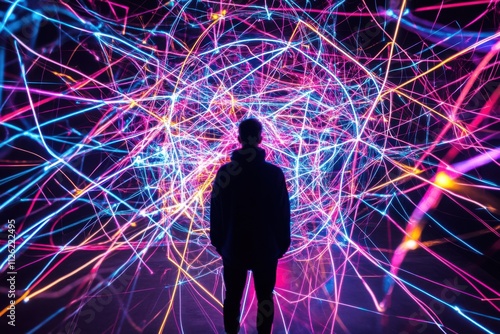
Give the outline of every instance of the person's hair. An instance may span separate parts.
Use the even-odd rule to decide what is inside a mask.
[[[243,145],[255,145],[260,143],[261,136],[262,132],[262,125],[257,119],[253,118],[248,118],[250,119],[246,119],[239,124],[239,136],[240,140]]]

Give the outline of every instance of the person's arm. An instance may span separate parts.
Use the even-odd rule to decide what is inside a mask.
[[[215,178],[211,194],[210,215],[210,237],[211,243],[216,249],[219,254],[221,254],[221,249],[223,245],[224,241],[224,233],[223,214],[222,207],[221,194],[221,190],[218,184],[220,169]]]
[[[279,209],[278,213],[280,218],[279,221],[278,244],[281,254],[280,258],[285,254],[290,246],[291,242],[290,217],[290,207],[289,196],[286,184],[285,177],[281,171],[280,192]]]

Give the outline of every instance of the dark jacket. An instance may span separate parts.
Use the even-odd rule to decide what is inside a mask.
[[[241,264],[250,266],[283,257],[290,245],[290,209],[289,198],[284,175],[280,168],[265,161],[265,151],[259,148],[247,147],[233,152],[230,163],[223,165],[219,170],[215,179],[211,196],[210,227],[210,234],[211,242],[221,256],[227,261],[236,261]]]

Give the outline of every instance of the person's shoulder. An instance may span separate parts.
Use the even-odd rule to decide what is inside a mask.
[[[226,169],[231,162],[230,160],[229,162],[223,163],[224,164],[220,165],[219,170],[221,170]]]
[[[277,174],[283,174],[283,173],[282,169],[278,166],[270,162],[266,161],[265,164],[269,170],[270,171]]]
[[[217,172],[217,175],[225,174],[229,173],[231,175],[239,174],[238,173],[240,170],[239,162],[232,160],[225,163],[220,166]]]
[[[231,161],[228,161],[222,164],[219,168],[219,170],[223,170],[231,167],[236,164],[238,163],[233,160],[229,160]]]
[[[277,169],[281,170],[281,168],[279,166],[272,163],[268,161],[265,161],[265,164],[270,167],[267,168]]]

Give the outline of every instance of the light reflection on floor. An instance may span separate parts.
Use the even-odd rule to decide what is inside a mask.
[[[441,303],[433,302],[432,295],[438,296],[451,304],[480,312],[483,308],[493,316],[491,309],[475,298],[471,286],[445,268],[437,265],[435,258],[421,251],[412,252],[403,266],[401,277],[409,283],[414,281],[416,288],[411,291],[404,291],[397,287],[394,292],[390,309],[384,313],[378,312],[369,293],[357,275],[362,275],[366,284],[372,288],[376,298],[381,299],[383,295],[383,276],[376,272],[370,272],[370,266],[363,257],[352,256],[350,260],[356,262],[358,272],[343,266],[340,255],[331,262],[325,260],[297,261],[290,257],[280,262],[276,290],[276,311],[274,333],[372,333],[470,333],[477,332],[477,327],[465,319],[456,315],[456,311]],[[90,277],[75,278],[64,292],[42,295],[35,300],[18,305],[19,327],[23,332],[50,333],[128,333],[157,333],[168,311],[163,333],[223,333],[222,308],[214,298],[222,300],[222,284],[219,263],[215,264],[212,272],[201,273],[195,283],[181,277],[176,289],[172,309],[168,310],[177,277],[177,270],[168,264],[164,247],[151,249],[146,268],[127,270],[111,284],[103,286],[98,292],[92,293],[88,283]],[[242,326],[240,333],[256,333],[254,322],[256,315],[255,296],[250,280],[243,301]],[[94,276],[93,286],[116,270],[129,254],[121,253],[111,257]],[[470,272],[494,286],[498,284],[491,272],[481,268],[481,264],[472,265],[468,262]],[[424,309],[409,296],[414,295],[427,304],[434,313],[426,316]],[[71,261],[76,266],[93,254],[89,253]],[[483,323],[494,327],[495,321],[479,316]],[[460,261],[462,254],[448,254],[453,261]],[[436,318],[444,325],[441,331],[435,324]],[[33,258],[34,253],[25,254],[26,259]],[[78,298],[85,294],[89,297],[84,300]],[[338,250],[332,247],[331,252],[335,255]],[[188,271],[196,274],[196,267]],[[405,268],[412,269],[405,274]]]

